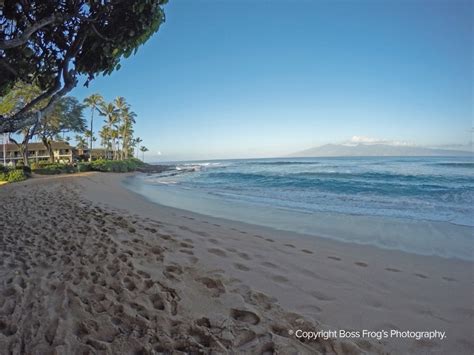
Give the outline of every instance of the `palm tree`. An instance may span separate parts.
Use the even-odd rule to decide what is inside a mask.
[[[94,142],[98,140],[97,139],[94,135],[92,135],[90,130],[86,130],[84,133],[84,136],[86,140],[87,141],[91,142],[90,141]]]
[[[108,159],[108,155],[107,153],[110,148],[111,150],[110,136],[111,138],[110,130],[107,126],[103,126],[101,130],[99,131],[99,135],[101,139],[101,144],[105,149],[105,156],[104,158]]]
[[[130,140],[132,131],[132,127],[135,121],[136,114],[130,110],[130,105],[126,101],[124,97],[118,97],[113,101],[119,113],[119,116],[122,124],[119,128],[122,141],[122,148],[120,152],[120,159],[128,158],[128,154],[130,149]]]
[[[84,99],[84,103],[91,108],[91,112],[90,133],[90,146],[89,161],[93,160],[92,159],[92,155],[93,143],[94,140],[93,135],[93,128],[94,112],[99,109],[97,108],[104,102],[103,98],[100,94],[96,93],[95,93]]]
[[[136,121],[135,120],[136,114],[127,107],[127,108],[123,110],[122,114],[122,118],[123,124],[121,128],[122,136],[122,158],[128,159],[128,155],[130,150],[130,140],[133,134],[133,130],[132,128]]]
[[[136,146],[136,158],[138,159],[139,150],[139,146],[140,144],[143,140],[139,137],[138,136],[135,140],[134,138],[134,146]]]
[[[120,138],[119,131],[115,125],[112,127],[115,128],[110,131],[112,142],[113,156],[113,160],[118,160],[118,148],[119,144],[118,142]]]
[[[115,141],[114,141],[112,136],[113,132],[113,128],[118,121],[119,117],[118,116],[118,111],[114,104],[112,103],[103,103],[100,107],[99,114],[107,119],[105,121],[107,130],[103,131],[109,135],[107,142],[113,141],[113,145],[112,148],[114,152],[114,157],[115,155]],[[107,149],[106,151],[106,157],[107,155]]]
[[[85,138],[79,135],[77,135],[75,136],[76,144],[76,148],[80,149],[82,150],[87,149],[87,142]]]
[[[144,162],[144,158],[145,152],[146,152],[150,149],[146,148],[148,147],[142,146],[141,145],[140,150],[143,154],[142,162],[143,160]]]

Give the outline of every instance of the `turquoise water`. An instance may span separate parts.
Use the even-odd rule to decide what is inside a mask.
[[[312,158],[296,159],[292,158],[212,161],[177,163],[175,169],[162,174],[137,176],[128,182],[128,186],[156,202],[201,213],[246,221],[250,219],[252,223],[274,226],[278,228],[313,234],[320,234],[324,227],[318,218],[330,216],[351,216],[355,223],[383,218],[411,225],[415,222],[447,223],[460,228],[452,228],[444,233],[455,234],[460,231],[461,239],[472,233],[474,222],[474,160],[470,158],[432,157],[370,157],[366,158]],[[272,215],[287,221],[283,227],[275,219],[272,223]],[[457,235],[445,235],[450,240]],[[394,241],[386,241],[387,246]],[[442,243],[437,248],[444,249]],[[370,239],[361,242],[371,243]],[[470,240],[463,241],[472,245]],[[245,215],[253,211],[251,216]]]

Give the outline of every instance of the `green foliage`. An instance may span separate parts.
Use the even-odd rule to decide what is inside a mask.
[[[42,175],[52,175],[64,173],[73,173],[77,172],[77,168],[73,166],[68,164],[54,163],[43,162],[39,162],[37,163],[33,163],[31,168],[33,172]]]
[[[28,177],[24,170],[22,169],[11,169],[4,167],[0,167],[0,181],[16,182],[26,180]]]
[[[11,168],[5,167],[0,165],[0,181],[15,182],[17,182],[22,181],[27,179],[28,175],[23,168]]]
[[[78,135],[77,134],[75,138],[76,142],[76,148],[79,149],[83,149],[83,150],[88,148],[86,139],[82,136]]]
[[[39,128],[38,129],[38,133],[41,137],[45,137],[51,139],[62,133],[69,132],[83,132],[86,127],[86,122],[83,116],[83,111],[86,106],[82,104],[74,97],[69,96],[61,98],[56,104],[53,111],[43,119]]]
[[[32,164],[32,171],[35,173],[45,175],[50,175],[66,173],[72,173],[89,171],[110,172],[128,172],[135,171],[144,165],[140,160],[133,158],[125,160],[119,161],[101,159],[90,162],[84,162],[78,163],[77,167],[67,164],[40,162]]]
[[[33,170],[51,165],[51,163],[47,161],[43,160],[39,160],[41,161],[31,163],[31,169]]]
[[[165,20],[163,9],[166,0],[107,0],[101,1],[79,0],[75,1],[53,0],[31,0],[26,2],[10,1],[0,1],[0,56],[5,65],[0,65],[0,97],[10,90],[18,79],[31,84],[35,79],[43,91],[53,94],[61,90],[55,86],[62,78],[69,91],[77,82],[77,76],[83,75],[88,78],[87,83],[99,74],[109,74],[120,67],[120,59],[131,55],[156,32]]]
[[[83,172],[92,171],[92,168],[91,163],[87,162],[82,162],[78,164],[78,172]]]
[[[17,165],[14,169],[21,170],[25,173],[26,176],[30,176],[32,171],[30,167],[28,166],[21,165]]]
[[[27,179],[27,177],[25,173],[22,169],[13,169],[8,172],[7,180],[9,183],[23,181]]]
[[[0,115],[6,115],[11,114],[17,111],[24,105],[30,102],[35,98],[41,94],[42,92],[37,85],[28,84],[21,82],[17,82],[11,90],[3,97],[0,96]],[[45,105],[43,101],[34,106],[38,108]]]
[[[96,160],[90,163],[91,168],[95,171],[108,172],[129,172],[134,171],[143,166],[143,163],[137,159],[132,158],[125,160],[120,161],[114,160],[103,160],[105,159]]]

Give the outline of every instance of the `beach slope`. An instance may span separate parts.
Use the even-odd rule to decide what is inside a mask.
[[[63,176],[42,178],[0,187],[0,228],[0,348],[7,353],[143,353],[181,351],[185,352],[312,353],[469,353],[472,348],[472,263],[382,250],[296,235],[241,223],[222,220],[153,204],[123,188],[121,184],[122,175],[87,173],[78,176]],[[302,341],[289,332],[299,329],[309,331],[340,329],[354,330],[373,329],[441,330],[448,334],[445,340],[385,339],[324,339]]]

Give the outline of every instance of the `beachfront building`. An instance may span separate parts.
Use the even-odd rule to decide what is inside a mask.
[[[0,162],[2,165],[5,160],[6,165],[14,166],[23,161],[23,158],[20,149],[20,147],[12,143],[7,143],[4,148],[0,149]],[[52,147],[55,161],[63,163],[73,163],[73,148],[66,142],[58,141],[60,142],[53,142]],[[47,149],[43,143],[28,143],[29,161],[32,162],[46,161],[50,159],[50,157]],[[5,159],[4,156],[4,151],[5,153]]]
[[[90,154],[92,154],[92,160],[103,159],[112,160],[113,158],[113,151],[104,149],[105,148],[93,148],[92,150],[88,149],[82,149],[76,148],[73,152],[75,158],[76,156],[78,160],[85,160],[83,161],[89,160]]]

